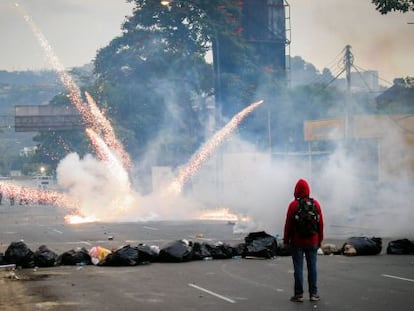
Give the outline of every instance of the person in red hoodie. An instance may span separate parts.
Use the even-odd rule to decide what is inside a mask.
[[[294,296],[291,297],[291,301],[300,302],[304,302],[303,293],[303,267],[304,257],[305,255],[308,274],[309,299],[312,301],[317,301],[320,299],[317,286],[317,251],[321,244],[324,237],[324,227],[322,211],[319,203],[317,200],[310,197],[310,187],[307,181],[303,179],[299,179],[296,184],[294,191],[294,200],[290,202],[287,212],[286,220],[284,230],[284,235],[283,239],[286,248],[291,250],[292,259],[294,268]],[[306,201],[313,200],[314,204],[319,215],[318,230],[309,236],[304,237],[299,233],[295,223],[295,214],[298,208],[300,199],[308,200]]]

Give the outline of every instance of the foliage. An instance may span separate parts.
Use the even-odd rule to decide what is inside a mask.
[[[133,158],[144,156],[143,150],[155,141],[161,144],[160,149],[165,150],[163,162],[173,164],[180,158],[188,158],[202,141],[201,120],[205,118],[198,113],[206,110],[199,106],[204,102],[203,98],[212,93],[214,88],[213,69],[211,64],[207,63],[205,57],[218,33],[225,34],[229,31],[228,15],[234,8],[228,5],[228,1],[174,1],[168,6],[162,6],[159,1],[134,0],[135,8],[132,16],[128,17],[122,28],[123,35],[112,40],[109,45],[98,52],[95,62],[95,72],[98,77],[98,82],[95,94],[99,103],[107,105],[107,114],[117,125],[118,131],[129,134],[123,138],[126,146]],[[226,9],[217,9],[223,5]]]
[[[205,103],[213,93],[218,102],[229,107],[226,117],[230,117],[255,100],[264,99],[265,103],[243,121],[239,128],[240,133],[263,149],[271,147],[284,150],[302,150],[306,147],[303,137],[303,121],[324,118],[337,118],[344,115],[346,97],[345,93],[327,84],[334,78],[328,68],[321,73],[311,64],[298,57],[294,57],[291,62],[293,88],[289,89],[270,71],[263,70],[257,61],[260,55],[251,45],[247,44],[240,32],[240,1],[220,0],[215,1],[193,0],[174,0],[167,6],[162,6],[159,1],[141,0],[128,0],[135,4],[133,14],[127,18],[122,27],[123,34],[98,51],[94,62],[93,77],[90,67],[76,69],[71,72],[79,83],[91,94],[114,126],[118,137],[134,160],[148,158],[147,165],[179,165],[186,161],[206,138],[206,121],[211,114]],[[40,132],[35,138],[38,148],[36,154],[26,166],[28,170],[43,162],[53,168],[68,152],[75,151],[82,155],[91,150],[83,132],[79,131]],[[215,68],[206,61],[206,54],[211,50],[224,68]],[[52,105],[69,105],[67,96],[60,94],[51,101]],[[366,109],[359,104],[371,101],[367,94],[358,94],[355,98],[356,106]],[[157,151],[148,155],[149,150]],[[228,53],[219,53],[224,50]]]
[[[413,114],[414,112],[413,97],[414,99],[414,78],[410,77],[405,78],[395,79],[393,86],[377,97],[376,97],[375,101],[377,105],[378,110],[380,113],[403,114]]]
[[[324,83],[326,84],[332,81],[334,77],[328,68],[324,68],[321,74],[313,64],[309,63],[304,60],[299,56],[295,56],[290,59],[291,81],[292,86],[306,85],[310,84],[319,83]]]
[[[29,147],[33,144],[32,140],[34,133],[27,133],[15,132],[13,124],[15,109],[15,105],[38,105],[46,103],[56,94],[62,91],[63,87],[56,82],[56,74],[50,71],[15,71],[11,72],[5,71],[0,71],[0,112],[2,116],[2,129],[0,133],[1,144],[0,145],[0,175],[8,175],[11,170],[21,170],[23,165],[28,161],[28,158],[20,156],[20,153],[24,147]]]
[[[85,155],[85,153],[90,152],[91,149],[84,133],[82,130],[72,130],[68,131],[43,131],[38,133],[32,140],[37,143],[37,149],[35,153],[30,159],[31,163],[43,163],[48,165],[53,169],[55,169],[60,160],[64,158],[69,152],[76,152],[81,156]],[[68,98],[65,94],[55,96],[51,101],[50,105],[64,106],[71,104]]]
[[[380,12],[382,14],[386,14],[393,11],[396,11],[405,13],[410,11],[414,11],[414,0],[372,0],[372,3],[376,6],[376,10]]]

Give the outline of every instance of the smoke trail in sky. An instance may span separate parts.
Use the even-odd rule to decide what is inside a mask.
[[[242,120],[260,105],[264,102],[261,99],[260,101],[253,103],[241,111],[236,115],[220,130],[214,134],[212,138],[207,141],[192,157],[188,163],[181,169],[172,183],[167,187],[167,192],[173,194],[181,194],[184,183],[196,173],[201,166],[211,155],[217,147],[221,145],[226,138],[235,130]]]

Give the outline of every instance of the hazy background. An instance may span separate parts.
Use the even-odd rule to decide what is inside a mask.
[[[291,32],[291,56],[300,56],[321,70],[325,67],[330,68],[330,64],[348,43],[352,46],[356,64],[364,69],[378,70],[381,78],[391,82],[394,78],[412,75],[414,71],[412,56],[414,49],[414,25],[407,23],[414,21],[414,13],[391,13],[384,16],[376,11],[370,0],[314,0],[310,1],[290,0]],[[121,33],[120,28],[125,16],[131,14],[132,6],[121,0],[22,0],[18,2],[25,6],[28,12],[47,38],[62,62],[67,67],[80,66],[90,62],[95,56],[97,49],[106,46],[113,38]],[[13,5],[16,1],[0,0],[0,39],[1,45],[0,70],[26,70],[50,68],[42,51],[28,27]]]
[[[311,182],[312,194],[322,202],[327,225],[327,234],[344,236],[355,235],[402,236],[413,233],[411,220],[414,216],[410,204],[414,199],[409,183],[396,186],[367,184],[357,178],[359,166],[352,157],[339,147],[323,167],[315,175],[309,170],[305,161],[272,161],[267,153],[258,153],[255,148],[235,135],[223,147],[223,169],[220,183],[217,183],[215,155],[199,170],[193,182],[200,187],[188,197],[166,197],[157,192],[149,195],[131,194],[134,208],[129,212],[105,210],[108,200],[113,200],[116,209],[124,204],[125,193],[113,193],[104,191],[106,186],[116,189],[101,163],[88,157],[81,159],[71,154],[61,162],[58,178],[78,198],[86,198],[85,206],[94,210],[104,210],[104,216],[113,220],[136,220],[154,217],[167,218],[191,218],[201,208],[219,206],[227,207],[241,215],[250,215],[252,222],[238,222],[236,230],[264,230],[276,234],[282,233],[287,205],[293,198],[293,189],[298,178],[306,178]],[[352,45],[356,64],[365,69],[378,70],[381,77],[388,80],[413,74],[412,54],[414,26],[407,24],[413,14],[381,16],[369,0],[314,0],[310,1],[288,1],[291,5],[292,39],[291,56],[298,55],[322,69],[341,52],[346,44]],[[68,67],[79,66],[92,61],[98,49],[108,44],[111,39],[120,34],[120,27],[125,15],[131,14],[131,7],[122,1],[108,0],[70,0],[64,1],[40,0],[20,1],[40,29],[63,64]],[[0,69],[12,70],[41,69],[50,68],[45,55],[26,23],[9,0],[0,3],[0,39],[3,43],[0,61]],[[180,102],[170,96],[169,108],[178,110]],[[298,112],[288,110],[284,112],[289,118]],[[148,158],[153,156],[152,150],[147,149]],[[395,133],[393,140],[397,141],[399,133]],[[87,195],[81,195],[87,189]]]

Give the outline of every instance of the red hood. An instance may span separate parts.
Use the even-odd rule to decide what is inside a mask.
[[[299,179],[295,186],[294,195],[295,198],[302,198],[309,197],[310,193],[310,187],[307,181],[303,179]]]

